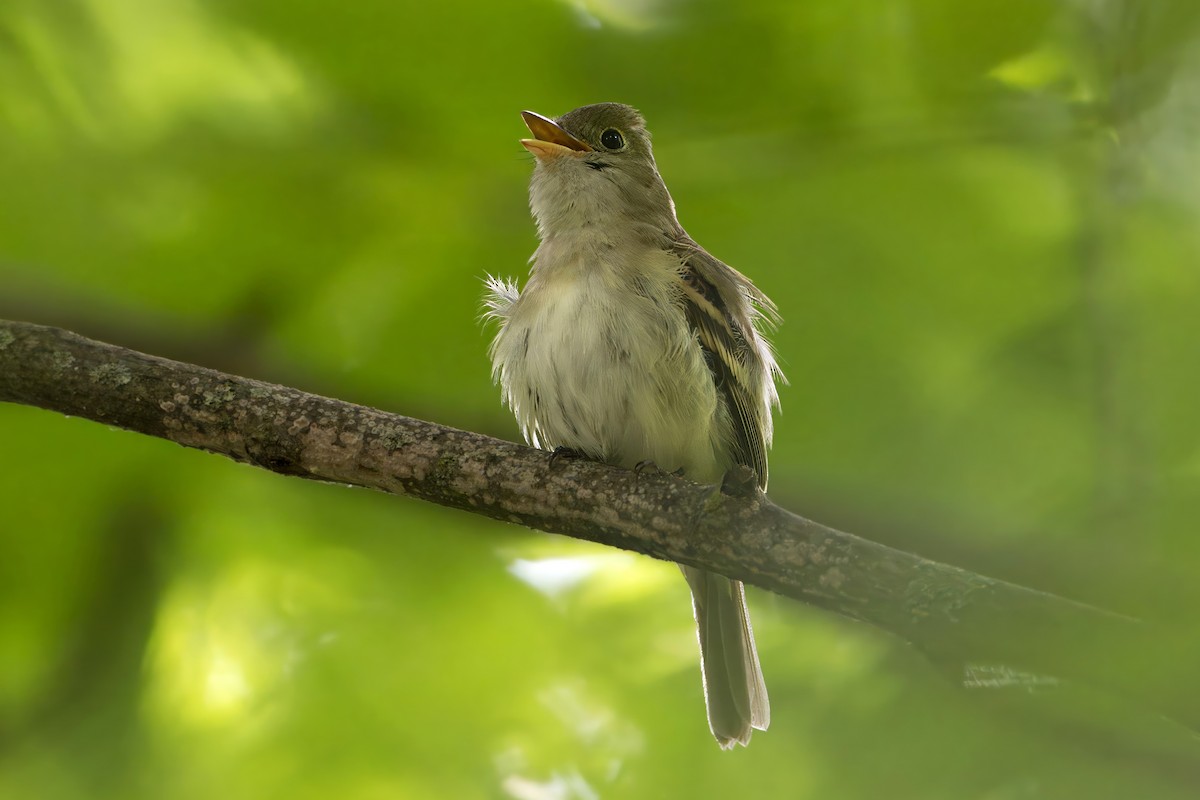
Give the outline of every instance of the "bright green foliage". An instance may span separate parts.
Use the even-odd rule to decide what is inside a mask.
[[[1190,621],[1200,599],[1200,189],[1200,5],[1193,0],[921,0],[679,3],[668,0],[519,0],[515,3],[251,0],[6,0],[0,7],[0,316],[65,326],[92,337],[513,439],[517,431],[491,384],[479,304],[484,274],[522,275],[536,239],[526,206],[522,108],[555,116],[581,104],[615,99],[641,108],[655,133],[658,162],[690,234],[773,296],[785,320],[774,339],[788,378],[772,461],[771,495],[804,515],[921,554],[1126,612]],[[751,595],[774,723],[744,751],[720,753],[705,727],[687,588],[673,566],[389,497],[282,478],[169,444],[28,408],[0,406],[0,798],[254,800],[261,798],[937,798],[1188,797],[1198,769],[1142,717],[1103,698],[964,693],[898,642],[760,591]]]

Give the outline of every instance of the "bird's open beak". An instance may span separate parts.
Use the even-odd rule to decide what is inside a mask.
[[[534,136],[534,139],[522,139],[521,144],[538,158],[544,160],[570,154],[577,154],[592,151],[592,147],[573,136],[551,120],[532,111],[522,111],[522,117],[526,125]]]

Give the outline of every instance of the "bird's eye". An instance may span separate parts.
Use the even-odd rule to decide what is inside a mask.
[[[618,130],[609,128],[600,135],[600,144],[609,150],[621,150],[625,145],[625,141],[622,135]]]

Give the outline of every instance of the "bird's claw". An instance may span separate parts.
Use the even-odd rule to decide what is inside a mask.
[[[554,448],[549,457],[549,463],[553,468],[560,460],[565,461],[583,459],[587,458],[586,454],[579,450],[561,445]]]
[[[673,471],[669,472],[660,467],[657,463],[650,459],[646,459],[637,463],[633,468],[634,472],[639,475],[649,470],[661,475],[671,475],[675,477],[683,477],[685,471],[682,466]]]
[[[737,465],[726,472],[723,478],[721,486],[721,493],[736,497],[750,497],[756,493],[759,485],[757,476],[753,469],[743,465]]]

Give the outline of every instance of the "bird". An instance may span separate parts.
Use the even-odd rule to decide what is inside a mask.
[[[528,199],[539,239],[523,289],[512,280],[488,276],[484,316],[499,324],[489,350],[493,377],[529,445],[630,468],[652,464],[664,472],[680,471],[694,481],[715,483],[740,466],[752,469],[762,490],[767,487],[767,458],[782,375],[765,334],[780,320],[775,305],[750,279],[706,252],[680,225],[671,195],[658,171],[644,117],[630,105],[609,102],[582,106],[554,119],[527,110],[521,115],[532,136],[519,143],[535,157]],[[769,702],[741,582],[696,567],[680,565],[691,592],[700,650],[702,677],[709,728],[722,750],[749,743],[753,729],[766,730],[770,721]]]

